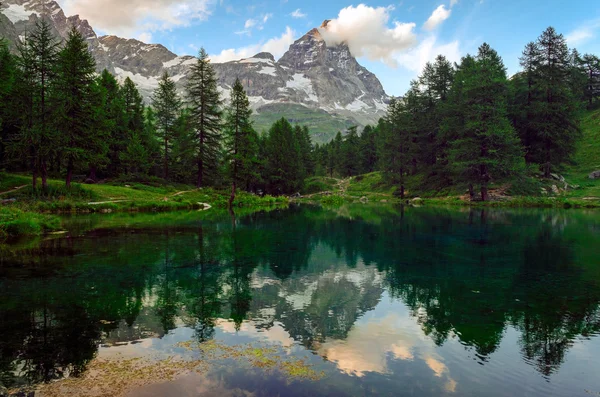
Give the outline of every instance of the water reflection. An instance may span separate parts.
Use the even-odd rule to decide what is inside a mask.
[[[512,366],[520,359],[548,379],[559,372],[573,344],[600,333],[600,233],[596,226],[600,218],[596,213],[541,211],[407,209],[402,212],[384,207],[348,206],[335,211],[308,206],[232,218],[199,219],[177,215],[155,215],[144,229],[128,216],[94,217],[74,221],[70,235],[21,246],[4,246],[1,253],[0,280],[0,382],[7,386],[55,380],[67,375],[79,376],[97,353],[99,346],[115,346],[166,337],[186,328],[198,343],[229,336],[268,339],[289,349],[302,347],[328,360],[341,375],[370,385],[373,394],[393,390],[395,382],[408,381],[419,394],[452,393],[474,379],[460,360],[473,357],[479,364]],[[501,347],[518,346],[522,358],[497,354]],[[580,370],[594,373],[600,369],[600,362],[581,364]],[[437,377],[440,389],[423,385]],[[516,330],[517,341],[505,341]],[[455,340],[465,348],[457,351]],[[474,393],[478,388],[462,389]]]

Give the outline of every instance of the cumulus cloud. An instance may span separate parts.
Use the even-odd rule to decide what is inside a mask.
[[[245,23],[245,29],[248,29],[254,27],[256,25],[257,21],[253,19],[247,19]]]
[[[260,52],[269,52],[277,59],[281,57],[289,48],[289,46],[293,43],[297,33],[289,27],[287,27],[285,32],[279,37],[273,38],[265,42],[235,49],[227,49],[218,54],[210,56],[211,61],[217,63],[221,63],[250,57]]]
[[[301,12],[301,9],[297,9],[290,14],[293,18],[303,18],[307,16],[306,14]]]
[[[424,29],[429,31],[433,30],[438,26],[444,21],[449,18],[451,14],[451,10],[447,9],[444,5],[440,5],[439,7],[434,10],[432,14],[429,18],[425,23],[423,27]],[[451,6],[455,4],[451,3]]]
[[[403,67],[416,73],[420,73],[428,62],[432,61],[439,55],[444,55],[451,62],[459,62],[461,58],[461,53],[460,46],[458,41],[454,41],[446,43],[439,43],[436,36],[431,35],[431,36],[423,40],[419,45],[404,53],[400,54],[396,57],[396,61]]]
[[[136,32],[154,30],[168,29],[179,26],[188,26],[192,21],[205,20],[211,13],[211,6],[215,0],[101,0],[58,0],[67,15],[79,14],[84,18],[89,20],[92,25],[102,30],[123,36],[130,37]]]
[[[326,28],[321,28],[320,32],[329,46],[333,46],[345,42],[354,56],[367,58],[374,61],[382,61],[393,67],[397,66],[395,55],[410,48],[416,44],[416,36],[414,32],[415,23],[402,23],[395,21],[392,28],[388,26],[391,8],[380,7],[374,8],[361,4],[355,7],[351,5],[341,10],[337,18],[329,21]]]

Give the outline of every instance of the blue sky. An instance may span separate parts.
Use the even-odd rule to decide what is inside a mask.
[[[276,57],[281,56],[289,44],[326,19],[334,19],[338,35],[332,39],[350,41],[352,50],[362,64],[378,76],[389,94],[401,96],[425,63],[441,52],[455,62],[467,53],[473,53],[483,41],[490,43],[502,56],[510,74],[518,71],[518,58],[525,44],[536,39],[545,28],[551,25],[566,36],[571,47],[576,47],[580,52],[600,54],[600,0],[405,0],[392,2],[379,0],[356,2],[340,0],[128,0],[58,0],[68,14],[79,14],[90,21],[99,34],[115,34],[120,36],[138,38],[148,42],[161,43],[177,54],[195,54],[201,45],[217,60],[221,61],[250,56],[262,50],[273,52]]]

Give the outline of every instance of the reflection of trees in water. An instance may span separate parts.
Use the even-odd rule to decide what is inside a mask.
[[[123,341],[148,335],[162,336],[175,328],[178,320],[195,330],[197,341],[213,339],[218,318],[232,318],[238,330],[244,320],[254,318],[259,328],[269,328],[281,322],[290,336],[310,349],[329,338],[344,339],[359,317],[376,307],[385,289],[408,306],[425,333],[441,346],[454,333],[484,361],[499,347],[507,322],[520,330],[523,355],[547,376],[557,369],[575,338],[600,332],[599,310],[600,290],[575,263],[568,222],[556,230],[550,222],[541,222],[536,212],[408,210],[403,214],[357,206],[344,217],[320,208],[295,208],[216,222],[208,222],[181,229],[150,230],[143,233],[95,232],[96,238],[53,239],[10,259],[3,258],[1,289],[6,298],[0,304],[0,370],[3,384],[18,382],[12,373],[23,364],[25,378],[31,381],[51,380],[67,372],[79,374],[94,355],[101,340]],[[270,283],[252,285],[257,273]]]

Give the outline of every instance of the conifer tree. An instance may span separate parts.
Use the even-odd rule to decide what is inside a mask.
[[[156,114],[157,124],[156,123],[158,136],[162,143],[163,159],[163,175],[166,180],[169,176],[169,152],[171,151],[172,141],[174,137],[176,122],[181,109],[181,102],[177,93],[175,83],[170,77],[166,70],[159,81],[158,87],[154,92],[152,98],[152,105]]]
[[[171,149],[171,161],[172,159],[171,174],[172,178],[179,182],[190,183],[195,183],[195,174],[194,170],[196,166],[195,134],[192,128],[188,109],[181,109],[174,127],[173,142]]]
[[[227,111],[224,125],[226,158],[228,166],[228,174],[232,184],[231,195],[229,201],[229,207],[231,208],[235,199],[237,186],[242,186],[248,190],[252,180],[256,179],[255,174],[256,158],[258,150],[257,135],[252,126],[251,117],[252,112],[248,98],[244,89],[239,79],[236,79],[231,92],[231,97]]]
[[[570,85],[570,57],[565,38],[549,26],[536,41],[539,49],[539,64],[537,68],[538,79],[536,83],[536,95],[534,99],[533,129],[534,139],[530,146],[533,161],[541,165],[545,177],[550,177],[551,171],[570,157],[575,149],[575,143],[580,135],[580,130],[577,117],[577,103],[573,95]]]
[[[388,109],[385,120],[385,125],[382,148],[380,156],[383,170],[392,181],[398,183],[399,187],[399,195],[402,200],[405,196],[405,178],[409,171],[414,155],[414,145],[413,132],[408,122],[409,115],[403,100],[399,99],[393,98],[388,105]]]
[[[98,153],[105,140],[104,136],[97,134],[93,122],[96,103],[94,101],[94,87],[95,61],[88,49],[88,45],[85,38],[74,27],[70,32],[64,47],[59,54],[56,83],[54,89],[56,96],[56,113],[55,118],[56,128],[60,133],[61,150],[67,162],[66,186],[70,188],[74,170],[78,163],[87,161],[92,153]]]
[[[203,187],[208,177],[214,176],[218,169],[219,157],[221,150],[220,133],[222,113],[221,108],[221,101],[217,86],[216,75],[205,50],[201,48],[198,60],[191,68],[188,83],[186,87],[188,104],[190,112],[190,119],[196,136],[197,180],[196,187]]]
[[[500,57],[487,43],[480,46],[477,58],[465,57],[459,69],[456,79],[462,83],[453,87],[452,100],[463,109],[462,124],[456,123],[451,126],[457,128],[456,139],[451,142],[450,163],[460,181],[468,182],[472,197],[474,194],[473,184],[480,185],[481,200],[488,201],[488,184],[493,178],[516,174],[522,167],[522,151],[519,140],[507,116],[507,99],[508,85],[505,67]]]
[[[118,174],[120,165],[120,154],[124,149],[127,138],[127,119],[125,111],[125,103],[121,87],[114,76],[105,69],[97,80],[97,84],[101,87],[103,96],[104,127],[106,128],[108,137],[108,175],[115,176]],[[90,169],[90,179],[95,179],[95,169]]]
[[[377,157],[376,134],[375,130],[372,126],[368,125],[364,127],[364,128],[362,133],[360,137],[360,171],[358,171],[362,174],[374,172],[378,161]]]
[[[24,39],[24,43],[19,46],[19,55],[18,62],[22,78],[18,95],[21,101],[20,111],[22,120],[20,133],[18,137],[13,143],[13,151],[21,153],[28,153],[30,158],[32,173],[32,186],[36,187],[38,170],[42,178],[42,187],[46,190],[48,171],[47,162],[53,151],[57,140],[51,127],[51,112],[54,106],[50,106],[51,98],[51,87],[55,79],[58,56],[58,41],[52,36],[49,23],[43,20],[36,24],[34,31]]]
[[[345,177],[354,176],[358,174],[360,164],[359,161],[360,153],[359,151],[360,139],[357,132],[357,127],[355,126],[350,128],[341,146],[341,174]]]
[[[14,101],[13,94],[15,93],[17,76],[16,61],[10,52],[8,47],[8,43],[4,39],[0,38],[0,76],[3,76],[0,80],[0,102],[3,106],[0,106],[0,167],[5,163],[5,149],[8,137],[8,133],[9,129],[8,124],[12,122],[13,116],[12,112],[13,108],[12,102]]]
[[[298,191],[302,188],[303,182],[301,170],[301,159],[300,152],[297,141],[294,137],[294,129],[284,117],[273,124],[269,132],[266,143],[268,188],[271,193],[276,194],[285,194],[294,193]]]

